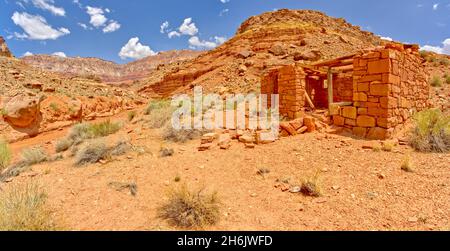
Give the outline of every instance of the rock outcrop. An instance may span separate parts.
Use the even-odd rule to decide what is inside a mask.
[[[260,78],[263,74],[282,65],[286,65],[298,62],[310,63],[315,61],[330,59],[353,54],[368,48],[372,48],[384,44],[383,40],[371,33],[362,30],[358,27],[348,23],[343,19],[332,18],[318,11],[302,10],[282,10],[270,12],[250,18],[241,25],[234,37],[215,49],[205,53],[166,74],[162,78],[148,81],[148,84],[140,89],[141,93],[150,96],[160,96],[165,97],[179,93],[190,92],[194,85],[202,85],[206,92],[216,92],[220,89],[226,88],[235,92],[243,93],[257,91]],[[244,72],[242,66],[247,67]]]
[[[0,36],[0,56],[5,57],[13,57],[12,53],[10,51],[7,46],[5,41],[3,37]]]
[[[3,117],[5,121],[14,127],[22,128],[26,128],[32,125],[41,117],[40,108],[41,98],[33,96],[28,96],[23,94],[14,97],[6,103],[3,112]]]

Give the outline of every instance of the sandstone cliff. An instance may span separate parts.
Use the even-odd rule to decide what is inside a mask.
[[[0,36],[0,56],[5,57],[13,57],[13,56],[8,47],[7,46],[7,45],[3,37]]]

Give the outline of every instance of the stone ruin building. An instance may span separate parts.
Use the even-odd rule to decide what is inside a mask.
[[[324,108],[329,110],[330,119],[335,126],[341,127],[359,137],[363,138],[381,140],[389,138],[400,129],[407,120],[411,118],[414,112],[423,110],[429,107],[430,89],[417,45],[407,45],[392,43],[385,46],[352,55],[310,65],[299,64],[283,66],[267,73],[262,79],[261,94],[280,94],[280,115],[293,119],[303,116],[306,109]]]

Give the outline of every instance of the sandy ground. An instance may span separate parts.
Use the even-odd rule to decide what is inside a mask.
[[[235,141],[229,150],[214,149],[206,152],[198,152],[196,148],[199,144],[198,139],[182,145],[162,142],[159,131],[142,129],[141,134],[130,133],[133,145],[147,148],[147,153],[140,155],[134,152],[105,164],[96,164],[83,167],[74,167],[72,159],[38,165],[6,184],[0,184],[4,188],[10,185],[34,180],[42,185],[48,193],[48,202],[56,217],[66,229],[75,230],[171,230],[176,229],[157,217],[157,209],[167,198],[167,192],[185,183],[192,188],[204,188],[208,191],[217,191],[221,202],[221,221],[216,225],[205,230],[450,230],[450,154],[425,154],[413,152],[408,146],[397,146],[393,152],[378,152],[362,149],[366,142],[340,136],[315,133],[281,139],[273,144],[258,146],[254,149],[247,149]],[[293,185],[299,185],[302,179],[310,177],[319,171],[323,195],[320,199],[281,191],[276,180],[288,180]],[[51,150],[53,141],[66,133],[62,130],[13,144],[12,147],[16,153],[22,148],[37,143],[46,145]],[[135,182],[138,187],[137,196],[133,197],[127,190],[117,191],[107,184],[111,182]],[[415,168],[415,173],[405,173],[400,167],[406,155],[411,155]],[[171,147],[176,151],[173,157],[159,158],[158,153],[162,145]],[[127,125],[125,129],[110,140],[123,137],[132,125]],[[263,176],[256,174],[260,168],[270,169],[270,173]],[[180,182],[174,182],[176,176],[182,177]]]

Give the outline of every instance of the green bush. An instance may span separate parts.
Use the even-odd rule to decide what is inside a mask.
[[[113,134],[119,131],[121,127],[118,123],[114,123],[109,120],[95,124],[91,124],[89,127],[89,134],[92,138],[105,137],[109,135]]]
[[[438,76],[433,76],[433,77],[430,81],[430,85],[434,87],[441,87],[442,85],[442,81],[440,77]]]
[[[9,165],[12,157],[11,151],[7,142],[3,140],[0,140],[0,173]]]
[[[15,186],[0,194],[0,231],[50,231],[57,230],[56,225],[51,216],[50,212],[46,207],[46,200],[47,196],[45,192],[35,184],[31,183],[22,186]]]
[[[431,109],[416,114],[414,118],[415,126],[413,130],[411,135],[410,142],[411,146],[418,151],[427,152],[448,152],[450,149],[450,117],[443,114],[440,110],[436,109]]]
[[[443,58],[440,60],[440,64],[444,66],[449,66],[450,64],[450,60],[447,58]]]
[[[150,102],[145,110],[145,115],[150,115],[151,112],[157,110],[158,110],[172,106],[171,105],[171,101],[167,100],[152,100]]]
[[[446,84],[449,84],[450,86],[450,75],[446,74],[445,78],[444,76]]]

